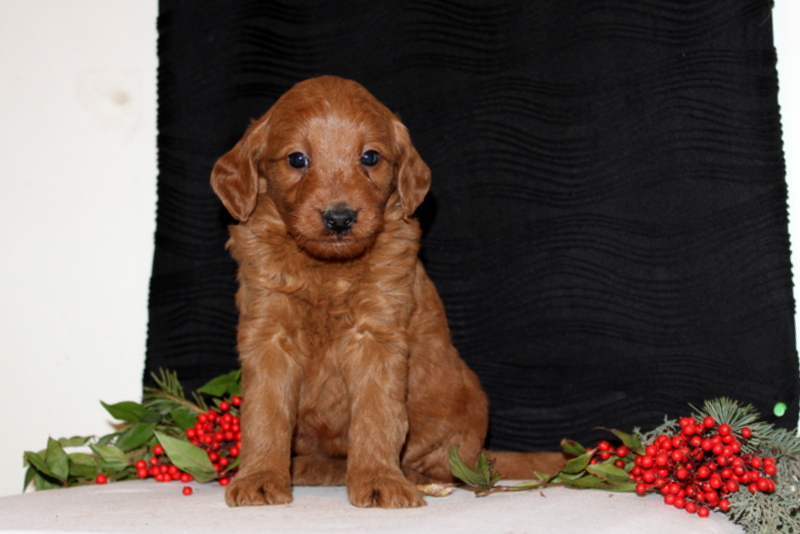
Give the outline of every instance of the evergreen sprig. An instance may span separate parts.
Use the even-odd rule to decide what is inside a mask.
[[[194,402],[187,400],[182,386],[177,377],[177,373],[159,369],[158,374],[152,373],[151,375],[157,387],[153,388],[145,387],[143,392],[142,405],[146,408],[163,415],[170,414],[177,411],[195,415],[207,411],[208,407],[200,395],[194,392]]]
[[[743,451],[761,456],[771,456],[775,458],[778,473],[774,480],[777,487],[772,494],[754,493],[739,491],[729,498],[731,507],[728,514],[732,521],[742,526],[748,534],[766,534],[783,533],[800,534],[800,494],[797,489],[800,484],[800,440],[796,429],[790,431],[759,420],[760,415],[752,405],[742,405],[728,398],[721,398],[704,402],[702,409],[696,411],[698,417],[709,415],[720,421],[727,422],[738,435],[743,427],[749,427],[753,434],[751,438],[743,442]]]

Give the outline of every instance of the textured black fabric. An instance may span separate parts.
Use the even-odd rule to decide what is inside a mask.
[[[798,410],[798,366],[795,344],[784,171],[770,7],[768,0],[664,0],[428,1],[246,1],[206,2],[162,0],[159,21],[159,194],[156,250],[151,288],[147,370],[170,367],[191,387],[235,366],[235,265],[223,248],[231,220],[207,184],[213,161],[233,146],[247,126],[296,81],[322,73],[357,79],[403,118],[420,153],[433,170],[432,192],[418,212],[425,230],[422,257],[445,302],[456,347],[482,380],[491,400],[491,447],[524,450],[554,448],[562,437],[595,440],[594,426],[649,428],[707,398],[725,395],[754,404],[770,421],[776,401],[790,406],[780,424],[794,427]]]

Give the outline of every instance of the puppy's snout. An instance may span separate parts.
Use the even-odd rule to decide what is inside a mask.
[[[344,207],[337,207],[322,212],[322,218],[327,230],[333,233],[343,235],[350,231],[356,219],[357,211]]]

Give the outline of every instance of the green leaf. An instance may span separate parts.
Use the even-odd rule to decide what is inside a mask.
[[[106,435],[99,438],[97,442],[98,447],[99,446],[105,446],[109,445],[110,442],[115,439],[121,434],[119,433],[112,433],[107,435]]]
[[[600,463],[587,466],[586,471],[591,474],[615,484],[627,483],[631,481],[631,480],[627,472],[609,463]]]
[[[606,489],[608,486],[608,482],[591,474],[587,474],[575,480],[563,480],[564,487],[576,489]]]
[[[459,445],[455,445],[450,449],[449,459],[451,470],[453,475],[468,485],[477,486],[483,486],[489,481],[478,472],[469,468],[463,461],[458,454]]]
[[[575,441],[566,438],[561,441],[561,445],[563,452],[567,455],[576,457],[584,454],[588,451],[579,443]]]
[[[612,433],[616,436],[630,449],[638,454],[644,454],[644,448],[638,436],[634,434],[628,434],[615,429],[611,429],[603,427],[598,427]]]
[[[76,462],[74,456],[70,455],[69,473],[71,477],[79,479],[90,479],[95,477],[99,471],[94,459],[91,455],[83,455],[89,458],[89,462],[83,461]],[[83,454],[82,452],[77,454]]]
[[[484,453],[480,453],[477,459],[476,464],[476,471],[480,474],[481,478],[487,482],[491,481],[492,475],[492,468],[491,464],[486,457]]]
[[[70,438],[60,438],[56,441],[64,448],[73,447],[78,447],[86,445],[91,439],[91,436],[86,437],[84,436],[74,436]]]
[[[522,482],[508,487],[508,491],[525,491],[539,488],[547,484],[545,482],[537,481],[528,481],[526,482]]]
[[[128,451],[139,448],[147,443],[154,435],[154,431],[156,427],[156,423],[138,423],[122,434],[115,442],[116,447],[124,451]]]
[[[23,493],[26,491],[30,484],[34,479],[36,472],[35,468],[31,465],[26,469],[23,488]]]
[[[635,492],[636,490],[637,483],[632,481],[624,484],[616,484],[605,488],[609,491],[626,492]]]
[[[544,484],[549,483],[557,476],[562,472],[549,474],[545,473],[535,472],[534,473],[537,480]]]
[[[186,430],[193,427],[197,421],[197,413],[190,413],[186,411],[181,409],[176,408],[169,411],[169,413],[173,420],[181,429]]]
[[[69,454],[69,459],[71,463],[78,464],[95,464],[95,457],[90,454],[79,452],[74,452]]]
[[[56,439],[48,438],[45,460],[49,469],[53,476],[62,482],[66,482],[69,472],[69,460],[68,456]]]
[[[204,385],[197,389],[197,392],[206,394],[215,397],[222,397],[226,395],[240,395],[241,391],[240,379],[241,373],[239,369],[215,378]]]
[[[38,472],[46,476],[54,479],[58,478],[51,472],[49,467],[44,459],[37,453],[29,451],[24,451],[24,460]]]
[[[581,471],[573,474],[562,471],[563,472],[558,473],[556,477],[558,480],[554,480],[554,482],[565,481],[567,480],[572,481],[577,480],[582,477],[587,475],[585,470],[581,470]]]
[[[100,458],[107,459],[114,459],[123,460],[127,462],[127,457],[122,449],[115,446],[110,446],[90,445],[90,447]]]
[[[62,487],[54,479],[46,477],[40,471],[35,471],[33,478],[34,483],[34,487],[38,490],[42,490],[53,489]]]
[[[565,466],[562,471],[568,474],[574,474],[583,472],[589,464],[594,454],[590,451],[571,459],[566,462]]]
[[[586,475],[574,480],[565,480],[561,481],[564,487],[572,489],[598,489],[604,487],[606,483],[603,480],[591,475]]]
[[[69,453],[69,472],[71,477],[81,479],[90,479],[94,477],[98,474],[98,468],[95,457],[89,454],[79,452]]]
[[[225,469],[229,472],[239,467],[241,456],[238,456],[233,459]]]
[[[186,441],[172,437],[160,432],[155,432],[155,436],[164,449],[171,462],[179,468],[193,476],[198,482],[203,483],[213,480],[217,478],[217,473],[214,469],[212,464],[204,450]]]
[[[147,423],[156,423],[160,422],[162,418],[161,414],[155,411],[150,410],[146,410],[142,416],[142,422]]]
[[[457,451],[460,446],[456,445],[451,448],[449,457],[451,469],[453,475],[469,485],[478,487],[476,495],[480,496],[489,493],[502,478],[500,474],[493,471],[493,464],[488,459],[482,450],[479,454],[474,469],[469,468],[461,459]]]
[[[119,420],[131,422],[141,422],[146,410],[141,404],[130,401],[125,401],[110,405],[107,404],[101,401],[101,403],[111,416]]]
[[[110,446],[90,445],[90,447],[98,457],[99,463],[103,470],[112,472],[127,468],[130,464],[128,458],[122,450],[115,446]]]

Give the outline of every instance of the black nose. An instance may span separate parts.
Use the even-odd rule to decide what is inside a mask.
[[[344,234],[350,231],[356,219],[356,211],[348,208],[334,208],[322,212],[322,219],[327,229],[331,232],[337,234]]]

